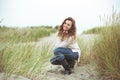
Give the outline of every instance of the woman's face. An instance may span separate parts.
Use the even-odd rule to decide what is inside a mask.
[[[72,26],[72,21],[68,20],[66,20],[63,25],[63,30],[68,31]]]

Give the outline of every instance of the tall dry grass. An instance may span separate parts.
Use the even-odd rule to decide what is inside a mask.
[[[48,36],[52,33],[56,31],[55,30],[50,28],[27,28],[23,29],[9,28],[1,28],[0,31],[0,72],[5,73],[5,76],[6,80],[7,80],[7,77],[11,76],[13,74],[17,75],[21,75],[27,77],[31,79],[37,80],[38,77],[42,70],[44,70],[44,66],[46,66],[46,62],[48,62],[51,55],[53,46],[49,41],[47,43],[47,40],[42,42],[40,40],[39,44],[38,42],[34,42],[36,41],[40,38],[43,37]]]
[[[28,43],[12,44],[4,44],[0,45],[1,49],[0,47],[0,72],[4,72],[6,76],[7,77],[8,77],[13,74],[20,75],[27,77],[31,79],[34,79],[35,80],[39,74],[40,74],[43,69],[44,71],[44,66],[46,66],[46,62],[48,62],[51,55],[52,55],[52,51],[53,45],[52,47],[51,43],[43,42],[38,45],[40,46],[36,46],[39,44],[37,43]]]
[[[90,62],[95,65],[97,69],[101,76],[100,79],[103,80],[120,80],[120,13],[114,12],[109,16],[104,16],[103,18],[105,21],[105,25],[101,26],[97,28],[92,29],[84,32],[88,34],[90,33],[94,34],[98,34],[101,35],[99,42],[98,40],[95,41],[94,46],[92,50],[93,52],[91,56],[89,58]]]
[[[103,75],[104,75],[105,78],[106,76],[112,79],[113,80],[115,80],[120,79],[120,39],[119,35],[120,37],[120,31],[119,33],[120,29],[120,25],[117,26],[112,26],[112,28],[108,30],[107,28],[103,30],[105,31],[103,32],[101,32],[102,38],[101,36],[102,40],[98,43],[95,43],[93,50],[94,54],[93,52],[93,64],[94,62],[97,66],[98,71]]]

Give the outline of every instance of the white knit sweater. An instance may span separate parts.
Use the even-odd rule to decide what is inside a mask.
[[[81,53],[81,51],[76,41],[72,39],[74,38],[71,37],[67,40],[61,41],[61,40],[58,36],[57,40],[57,44],[56,47],[60,47],[69,48],[74,52],[78,52],[79,54],[78,62],[79,62]]]

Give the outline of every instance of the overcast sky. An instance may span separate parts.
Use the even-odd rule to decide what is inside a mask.
[[[69,16],[74,18],[76,21],[76,25],[78,30],[76,30],[80,33],[84,30],[89,29],[96,26],[101,25],[99,18],[99,16],[103,16],[105,14],[110,14],[112,10],[112,6],[114,5],[115,9],[118,11],[120,11],[120,0],[0,0],[0,20],[2,20],[2,24],[1,22],[0,25],[4,25],[14,27],[12,26],[23,27],[30,26],[49,25],[54,27],[56,25],[60,25],[65,18],[69,17]]]

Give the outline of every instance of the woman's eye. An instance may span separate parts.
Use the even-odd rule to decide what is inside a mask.
[[[70,24],[66,24],[69,26],[70,26]]]

